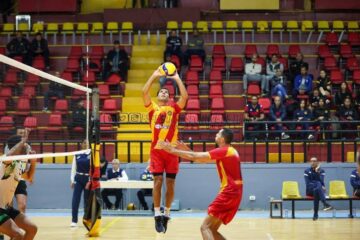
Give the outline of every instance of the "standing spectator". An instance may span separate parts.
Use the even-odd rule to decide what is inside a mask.
[[[201,57],[203,62],[204,62],[206,54],[205,55],[204,45],[204,41],[201,35],[200,36],[198,30],[194,30],[193,34],[192,35],[189,39],[187,45],[187,50],[185,51],[184,58],[185,65],[188,65],[190,59],[192,55],[197,55]]]
[[[301,53],[297,53],[295,60],[290,62],[289,71],[290,69],[290,78],[292,82],[296,76],[300,74],[301,74],[301,69],[302,67],[306,67],[306,69],[309,69],[309,65],[308,63],[303,61],[303,54]]]
[[[282,104],[281,97],[279,96],[275,96],[274,101],[270,108],[269,120],[272,121],[276,121],[275,128],[278,131],[281,138],[282,139],[288,139],[289,137],[290,136],[284,133],[286,132],[283,132],[284,128],[282,121],[284,121],[286,116],[286,107]]]
[[[28,65],[31,65],[30,48],[30,44],[28,40],[24,37],[23,36],[21,32],[16,32],[16,37],[14,38],[8,43],[6,47],[8,51],[8,56],[12,58],[17,57],[22,57],[23,64],[24,63]]]
[[[350,177],[350,181],[351,185],[353,188],[353,196],[360,197],[360,162],[358,159],[357,162],[357,169],[353,170]],[[359,155],[359,152],[357,152],[357,155]]]
[[[182,61],[182,49],[181,51],[182,44],[182,40],[177,34],[175,30],[172,30],[170,34],[171,35],[167,37],[166,44],[166,49],[164,53],[164,61],[168,61],[170,59],[171,55],[176,55],[180,60],[181,63]]]
[[[327,129],[327,128],[329,125],[329,123],[324,123],[324,121],[329,121],[330,119],[330,112],[326,105],[325,104],[325,100],[322,98],[319,99],[318,107],[314,108],[313,113],[314,119],[316,122],[315,121],[315,126],[319,126],[321,130],[322,129]]]
[[[311,166],[304,171],[304,175],[306,187],[306,195],[314,197],[314,212],[313,219],[315,222],[318,218],[319,203],[320,201],[323,203],[324,207],[324,211],[331,210],[333,207],[329,204],[326,202],[325,191],[326,191],[324,179],[325,177],[325,171],[321,168],[317,158],[313,156],[310,160]]]
[[[320,72],[319,76],[317,80],[317,87],[322,95],[328,97],[332,96],[331,95],[331,82],[325,70],[320,70]]]
[[[265,93],[267,91],[266,86],[267,88],[266,80],[265,76],[261,74],[262,72],[262,65],[257,63],[258,56],[257,54],[253,54],[252,57],[252,62],[245,65],[245,73],[243,77],[243,88],[246,93],[247,91],[248,81],[251,82],[261,82],[261,88],[263,93]]]
[[[123,46],[120,46],[120,41],[116,40],[115,39],[113,49],[108,52],[106,60],[106,66],[104,69],[104,74],[103,72],[104,80],[106,80],[112,73],[116,73],[120,75],[123,80],[126,80],[129,63],[129,57]]]
[[[299,108],[296,110],[295,111],[294,116],[294,120],[301,123],[299,125],[301,126],[302,130],[301,136],[305,139],[305,138],[307,134],[307,139],[310,140],[314,139],[314,135],[310,133],[309,135],[310,123],[306,121],[310,121],[312,118],[312,112],[308,109],[306,105],[306,102],[303,98],[301,101],[300,99]]]
[[[41,33],[36,33],[36,35],[32,42],[31,43],[31,48],[32,58],[33,58],[39,55],[43,56],[45,61],[46,69],[49,70],[50,68],[49,51],[48,44],[47,40],[43,38]]]
[[[144,210],[149,210],[149,208],[145,200],[145,196],[152,196],[152,189],[142,189],[138,191],[137,194],[138,199]],[[153,176],[151,172],[149,170],[150,166],[150,162],[149,164],[145,170],[142,173],[140,177],[140,180],[145,181],[153,181]]]
[[[89,195],[89,188],[88,190],[89,176],[90,166],[91,150],[88,150],[88,152],[81,154],[75,155],[73,159],[71,171],[71,188],[75,190],[73,191],[72,204],[72,220],[71,227],[77,227],[78,217],[78,211],[80,203],[82,192],[84,192],[83,198],[84,202],[84,210],[86,206]],[[85,150],[89,148],[89,143],[85,139],[81,145],[82,150]]]
[[[263,121],[265,117],[262,105],[261,106],[258,102],[258,98],[254,95],[251,100],[251,103],[249,103],[245,106],[244,115],[244,120],[247,122],[245,132],[245,138],[248,139],[253,139],[251,138],[257,139],[260,134],[258,133],[251,133],[252,130],[257,131],[261,130],[262,126],[263,125],[256,123],[262,121]]]
[[[49,88],[47,92],[45,92],[44,97],[44,103],[43,112],[48,112],[49,104],[49,99],[52,97],[56,97],[60,99],[63,99],[64,97],[64,85],[57,82],[51,81],[50,80]],[[53,74],[57,77],[60,77],[60,73],[59,72],[55,72],[55,74]]]
[[[340,88],[336,93],[335,96],[335,105],[339,107],[340,106],[343,104],[345,99],[348,98],[352,98],[352,95],[348,85],[345,81],[341,83]]]
[[[122,199],[122,189],[108,189],[108,188],[103,190],[101,194],[104,202],[107,208],[110,209],[119,209],[120,203]],[[107,179],[110,180],[120,180],[127,181],[128,177],[125,171],[125,170],[120,168],[120,161],[117,159],[113,159],[112,164],[112,169],[107,170]],[[115,204],[112,204],[107,197],[111,195],[115,195],[116,199]]]
[[[288,95],[286,89],[286,78],[283,74],[283,71],[279,68],[275,70],[275,74],[276,73],[271,80],[271,95],[274,96],[280,96],[283,102],[286,99],[288,99]]]
[[[339,120],[344,122],[340,124],[342,130],[356,130],[357,123],[353,123],[353,121],[357,121],[358,119],[358,115],[357,111],[352,105],[351,99],[349,98],[345,98],[344,103],[339,109],[338,114]],[[350,132],[346,133],[343,133],[342,136],[347,136],[345,137],[350,138],[354,137],[354,132]]]
[[[304,66],[302,66],[301,69],[301,74],[300,74],[295,77],[294,84],[294,89],[293,93],[295,96],[299,95],[308,94],[312,91],[312,87],[313,77],[312,75],[308,73],[308,69]]]
[[[280,69],[282,73],[284,71],[284,67],[283,64],[278,61],[278,56],[275,54],[273,54],[271,58],[271,61],[267,64],[266,69],[266,86],[267,92],[269,89],[269,83],[276,74],[276,72],[279,68]]]
[[[71,122],[69,124],[69,128],[72,129],[76,127],[80,127],[84,129],[86,128],[86,110],[84,106],[84,102],[85,101],[81,100],[77,103],[76,109],[73,110]]]

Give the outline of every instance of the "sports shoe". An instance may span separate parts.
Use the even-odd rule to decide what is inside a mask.
[[[325,204],[324,207],[324,209],[322,210],[327,211],[331,210],[334,208],[329,204]]]
[[[170,217],[169,216],[165,216],[164,214],[163,219],[164,232],[165,234],[167,230],[167,226],[169,219],[170,221]]]
[[[313,216],[313,221],[319,220],[318,219],[318,215],[317,214]]]
[[[158,233],[166,232],[165,231],[165,229],[163,223],[163,217],[161,216],[156,216],[154,217],[155,221],[155,228]]]
[[[283,132],[281,135],[281,139],[283,140],[288,139],[291,137]]]
[[[308,136],[308,140],[313,140],[314,139],[314,135],[310,134]]]
[[[70,224],[71,229],[72,228],[73,228],[77,227],[77,223],[73,222]]]

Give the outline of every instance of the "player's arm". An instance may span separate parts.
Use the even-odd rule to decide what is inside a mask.
[[[186,103],[188,99],[188,94],[186,89],[183,83],[178,74],[177,72],[174,76],[170,76],[167,78],[170,78],[176,81],[177,85],[179,88],[180,93],[180,97],[177,103],[182,110],[186,105]]]
[[[196,152],[187,150],[183,150],[175,147],[170,144],[172,143],[161,141],[159,141],[158,144],[160,148],[170,153],[180,157],[183,158],[193,161],[203,163],[212,162],[210,156],[211,155],[207,152]]]
[[[19,143],[18,143],[13,147],[12,147],[6,155],[9,156],[19,155],[21,154],[24,147],[28,139],[29,133],[30,133],[30,129],[25,129],[25,131],[24,135]],[[4,161],[5,164],[9,164],[13,161]]]
[[[161,74],[158,69],[154,71],[154,72],[147,81],[144,86],[142,92],[143,90],[143,98],[144,104],[145,106],[149,106],[151,104],[151,100],[150,91],[152,85],[154,81],[161,77]]]
[[[25,172],[22,176],[24,179],[32,183],[33,181],[33,180],[35,173],[37,161],[37,159],[30,159],[30,165],[29,170]],[[30,154],[36,154],[36,152],[34,151],[30,151]]]

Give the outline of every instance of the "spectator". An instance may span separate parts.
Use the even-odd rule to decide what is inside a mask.
[[[343,82],[342,82],[340,86],[340,90],[336,92],[335,97],[335,105],[339,107],[340,106],[344,103],[345,98],[352,98],[352,95],[350,90],[349,87],[345,81]]]
[[[120,41],[116,40],[115,39],[113,49],[108,52],[106,60],[106,66],[104,69],[104,79],[106,79],[113,73],[119,74],[123,80],[126,80],[129,63],[129,59],[128,55],[123,46],[120,46]]]
[[[187,46],[187,50],[185,51],[184,58],[185,65],[188,65],[190,59],[192,55],[197,55],[201,57],[203,62],[204,62],[206,54],[205,55],[204,45],[204,41],[201,35],[200,36],[198,30],[194,30],[192,37],[189,38]]]
[[[49,51],[48,44],[47,40],[43,38],[41,33],[36,33],[36,35],[32,42],[31,43],[31,48],[32,58],[33,58],[39,55],[43,56],[45,62],[46,68],[48,71],[50,68]]]
[[[324,123],[324,121],[329,121],[330,119],[330,112],[326,105],[325,104],[325,100],[322,98],[319,99],[318,107],[314,108],[313,113],[314,119],[316,122],[315,121],[315,126],[319,126],[322,129],[328,129],[326,128],[330,125],[328,123]]]
[[[332,96],[331,95],[331,82],[328,76],[327,75],[325,70],[320,70],[320,72],[319,76],[317,80],[317,87],[322,95],[328,97]]]
[[[311,108],[315,108],[318,107],[319,100],[322,98],[324,98],[324,96],[320,93],[319,89],[315,88],[312,92],[309,97],[309,102],[311,106]]]
[[[6,47],[8,51],[8,56],[12,58],[17,57],[22,57],[23,64],[24,63],[28,65],[31,65],[30,50],[30,44],[28,40],[24,37],[23,36],[21,32],[16,32],[16,37],[11,40],[7,45]]]
[[[77,128],[75,127],[80,127],[84,129],[86,128],[86,110],[84,106],[84,101],[82,100],[80,100],[77,104],[76,108],[73,110],[71,122],[69,124],[69,128],[72,129]]]
[[[360,163],[358,159],[357,162],[357,169],[353,170],[350,177],[350,182],[353,188],[353,196],[358,197],[360,197]],[[357,153],[358,156],[360,153],[358,152]]]
[[[169,37],[167,38],[166,43],[166,49],[164,53],[164,61],[168,61],[171,57],[171,55],[176,55],[180,60],[181,63],[182,61],[182,49],[181,51],[182,44],[182,40],[177,34],[175,30],[172,30]]]
[[[283,71],[279,68],[275,70],[275,74],[276,73],[271,80],[271,87],[272,87],[271,91],[271,95],[274,96],[280,96],[283,102],[286,99],[288,99],[288,96],[286,90],[286,78],[283,74]]]
[[[64,97],[64,85],[61,84],[53,81],[50,81],[49,88],[47,92],[45,92],[44,97],[44,103],[43,112],[48,112],[49,104],[49,99],[52,97],[56,97],[60,99],[63,99]],[[60,77],[60,73],[59,72],[55,72],[55,74],[53,74],[57,77]]]
[[[301,74],[301,69],[302,67],[306,67],[306,69],[309,69],[309,65],[308,63],[303,61],[303,54],[301,53],[297,53],[295,60],[290,62],[289,71],[290,69],[290,79],[293,80],[296,76]]]
[[[325,191],[326,190],[325,185],[324,179],[325,177],[325,171],[321,168],[317,158],[313,156],[310,160],[311,166],[304,171],[304,175],[306,187],[306,195],[314,197],[314,212],[313,219],[315,222],[318,218],[319,203],[320,201],[323,203],[325,211],[330,210],[333,208],[331,205],[326,202]]]
[[[106,178],[106,174],[108,163],[108,161],[107,161],[105,156],[102,156],[100,159],[100,176],[102,179]]]
[[[275,128],[278,131],[281,138],[282,139],[288,139],[289,137],[289,135],[285,134],[284,129],[284,125],[283,127],[282,121],[284,121],[286,116],[286,109],[284,105],[282,104],[281,97],[279,96],[275,96],[274,101],[274,102],[270,108],[269,120],[272,121],[276,121]]]
[[[265,117],[264,113],[263,108],[258,102],[258,98],[254,95],[251,100],[251,103],[249,103],[245,106],[244,115],[244,119],[247,123],[248,122],[245,126],[246,126],[245,137],[247,139],[253,139],[251,138],[257,139],[260,134],[258,133],[251,133],[251,130],[255,131],[259,131],[262,127],[261,124],[256,124],[257,122],[262,121],[263,121]]]
[[[310,140],[314,139],[314,135],[313,134],[309,134],[310,124],[310,123],[306,121],[310,121],[312,118],[312,112],[308,109],[306,105],[306,101],[303,99],[301,99],[299,104],[299,108],[295,111],[294,116],[294,120],[298,122],[302,122],[298,125],[300,125],[302,129],[302,131],[301,135],[303,139],[306,138],[306,134],[307,135],[307,139]]]
[[[152,189],[142,189],[138,191],[137,194],[138,199],[144,210],[149,210],[149,208],[145,200],[145,196],[152,196]],[[153,181],[153,176],[149,170],[150,164],[149,165],[142,173],[140,177],[140,180],[145,181]]]
[[[342,130],[356,130],[356,128],[357,124],[352,122],[358,120],[358,114],[356,110],[352,105],[351,99],[349,98],[345,98],[344,103],[339,109],[338,114],[339,120],[345,122],[340,124]],[[350,138],[354,137],[354,133],[353,132],[349,132],[347,133],[343,133],[342,136],[344,136],[348,138]]]
[[[312,85],[313,77],[310,73],[309,75],[308,72],[307,67],[303,66],[301,68],[301,74],[300,74],[295,77],[294,84],[294,96],[306,94],[309,94],[312,90]]]
[[[276,74],[276,70],[280,69],[282,73],[284,71],[284,67],[283,64],[278,61],[278,56],[275,54],[273,54],[271,58],[271,61],[267,64],[266,71],[266,78],[267,82],[271,81],[271,80]]]
[[[122,199],[122,189],[104,189],[101,194],[102,194],[102,197],[105,204],[108,209],[119,209],[120,203]],[[127,181],[128,177],[125,171],[125,170],[120,168],[120,162],[117,158],[112,161],[112,169],[107,170],[107,179],[110,180],[118,180]],[[115,195],[116,199],[115,204],[112,204],[107,197],[111,195]]]
[[[258,58],[258,56],[257,54],[253,54],[252,57],[252,62],[245,65],[245,73],[243,77],[243,88],[246,93],[247,91],[248,81],[257,82],[261,82],[261,88],[263,93],[266,93],[267,89],[265,88],[267,87],[266,80],[265,76],[261,74],[262,72],[262,68],[261,64],[256,63]]]

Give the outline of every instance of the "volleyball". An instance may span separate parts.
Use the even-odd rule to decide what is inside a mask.
[[[173,63],[169,62],[166,62],[160,66],[159,69],[160,73],[167,76],[173,76],[176,72],[176,67]]]

